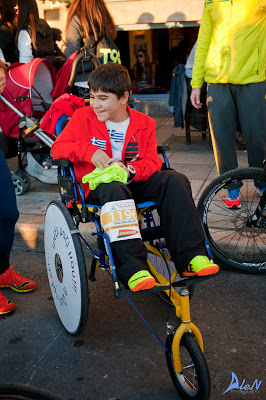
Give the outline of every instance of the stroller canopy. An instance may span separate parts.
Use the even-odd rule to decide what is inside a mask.
[[[41,105],[41,101],[43,101],[52,103],[53,100],[50,94],[51,91],[55,82],[55,73],[52,65],[48,60],[36,58],[30,62],[25,64],[15,63],[10,66],[7,72],[6,79],[6,87],[3,93],[3,96],[22,113],[28,117],[40,118],[44,115],[44,111]],[[20,118],[12,109],[1,101],[0,102],[0,126],[5,135],[14,138],[18,138],[19,134],[19,129],[18,125]]]

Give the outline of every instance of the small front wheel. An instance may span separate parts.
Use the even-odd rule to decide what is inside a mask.
[[[14,174],[12,175],[12,179],[15,191],[16,196],[20,196],[24,194],[25,193],[27,189],[27,185],[23,178],[21,176]]]
[[[177,373],[175,370],[173,356],[172,346],[173,340],[176,330],[167,337],[166,344],[166,356],[168,368],[173,382],[177,391],[182,399],[186,400],[190,399],[199,400],[208,400],[210,396],[211,387],[208,367],[204,356],[200,348],[193,335],[189,333],[184,333],[181,340],[180,347],[180,353],[182,369],[181,373]]]
[[[26,186],[25,191],[26,192],[28,192],[30,190],[31,186],[31,181],[28,175],[22,172],[18,172],[17,175],[21,177],[24,181]]]

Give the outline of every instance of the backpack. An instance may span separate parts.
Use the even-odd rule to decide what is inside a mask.
[[[55,57],[54,42],[53,33],[52,29],[46,21],[42,19],[39,19],[39,25],[38,30],[36,36],[36,45],[37,49],[33,49],[33,55],[35,59],[37,57],[49,60],[54,65]]]
[[[84,46],[88,51],[96,56],[101,64],[105,64],[110,61],[121,64],[120,52],[117,46],[111,38],[106,35],[102,35],[98,40],[93,42],[94,43],[88,44],[88,39],[83,39]],[[86,75],[87,80],[88,75],[95,67],[91,61],[84,61],[78,68],[78,72]]]

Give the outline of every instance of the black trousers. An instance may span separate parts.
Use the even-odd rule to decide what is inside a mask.
[[[14,239],[15,225],[19,217],[19,213],[17,208],[16,197],[13,183],[9,169],[5,159],[2,152],[0,150],[0,174],[1,184],[3,189],[2,193],[0,197],[0,275],[6,271],[9,266],[9,258]]]
[[[235,145],[235,139],[237,127],[237,119],[239,118],[240,125],[246,144],[248,155],[248,162],[250,167],[254,167],[263,168],[263,161],[266,155],[265,151],[266,141],[265,108],[265,101],[266,81],[262,82],[246,84],[247,85],[221,84],[209,84],[208,88],[207,105],[214,152],[218,173],[221,174],[230,170],[238,167]],[[264,187],[264,183],[255,181],[255,185],[259,187]],[[237,184],[232,184],[228,189],[234,189],[240,186]]]
[[[155,201],[160,219],[161,226],[167,246],[178,271],[182,273],[191,260],[197,255],[206,255],[204,238],[204,234],[192,196],[190,184],[187,177],[173,170],[167,170],[153,174],[147,181],[133,182],[128,185],[118,182],[114,182],[107,184],[101,184],[88,196],[87,201],[91,204],[103,205],[107,202],[130,199],[134,199],[136,203],[148,201]],[[137,272],[144,269],[148,270],[147,259],[147,251],[145,246],[141,239],[130,239],[111,243],[111,247],[119,279],[126,285],[130,277]]]

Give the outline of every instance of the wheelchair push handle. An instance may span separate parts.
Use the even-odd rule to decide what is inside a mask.
[[[72,166],[71,160],[70,162],[68,159],[61,159],[59,160],[55,159],[51,159],[51,164],[55,166],[64,167]]]
[[[162,146],[157,146],[157,152],[160,154],[164,152],[169,150],[169,146],[167,145],[160,145]]]

